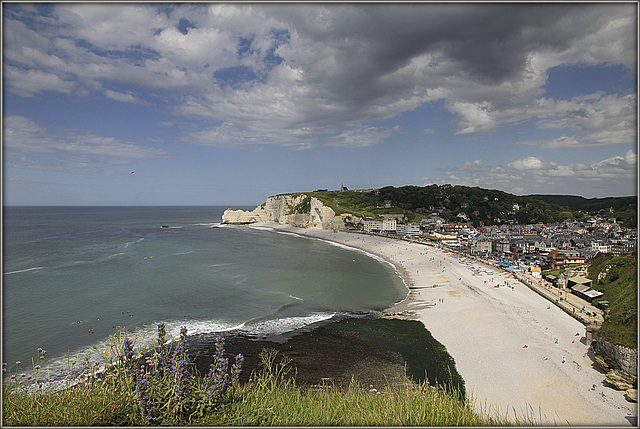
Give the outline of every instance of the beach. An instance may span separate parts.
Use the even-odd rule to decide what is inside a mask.
[[[384,237],[354,233],[300,228],[276,224],[253,224],[259,226],[344,245],[373,255],[393,265],[408,287],[408,296],[384,313],[391,317],[403,317],[421,321],[437,341],[443,344],[455,361],[457,370],[465,381],[466,389],[477,411],[487,414],[530,419],[541,425],[606,426],[635,426],[637,421],[637,404],[626,400],[623,392],[611,388],[604,382],[605,375],[592,360],[585,338],[585,326],[506,273],[486,267],[487,271],[494,270],[493,274],[482,271],[474,273],[450,253],[422,244]]]

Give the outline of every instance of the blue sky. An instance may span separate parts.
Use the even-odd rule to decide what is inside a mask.
[[[596,197],[637,195],[637,7],[635,3],[531,4],[383,4],[67,3],[51,4],[3,3],[3,203],[12,205],[256,205],[275,194],[347,186],[352,189],[404,185],[456,184],[496,189],[520,195],[539,193]]]

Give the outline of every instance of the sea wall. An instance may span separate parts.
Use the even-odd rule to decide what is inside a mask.
[[[227,209],[222,216],[223,223],[230,224],[248,224],[260,222],[287,224],[298,227],[332,230],[345,228],[343,216],[336,216],[334,210],[324,205],[321,201],[314,197],[310,197],[304,194],[288,194],[269,197],[266,202],[257,207],[252,211],[248,211]]]

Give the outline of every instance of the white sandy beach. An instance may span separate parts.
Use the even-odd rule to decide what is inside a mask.
[[[506,278],[508,274],[497,272],[492,275],[484,273],[475,275],[451,255],[421,244],[369,235],[311,229],[303,229],[277,224],[261,224],[279,230],[335,242],[360,249],[383,258],[394,265],[411,289],[408,298],[391,309],[389,313],[415,312],[414,319],[420,320],[438,341],[444,345],[455,360],[458,372],[465,380],[467,391],[473,395],[475,406],[481,412],[533,417],[540,425],[611,426],[635,426],[637,419],[637,404],[625,401],[624,393],[604,385],[605,375],[599,371],[587,353],[589,348],[585,343],[585,326],[516,280]]]

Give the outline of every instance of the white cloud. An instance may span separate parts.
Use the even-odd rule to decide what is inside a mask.
[[[88,160],[99,161],[111,163],[126,163],[136,159],[165,158],[169,155],[166,151],[137,144],[97,135],[91,132],[67,131],[61,134],[53,133],[29,119],[21,116],[9,116],[4,118],[3,145],[6,151],[5,158],[11,165],[25,168],[58,170],[67,167],[85,167],[89,165]]]
[[[543,163],[539,158],[535,157],[528,157],[528,158],[517,160],[512,162],[508,164],[508,167],[518,171],[523,170],[539,170],[543,167]]]
[[[395,132],[399,132],[399,127],[397,126],[391,128],[375,127],[352,129],[348,130],[330,139],[329,146],[356,147],[373,146],[379,144],[390,137]]]
[[[520,194],[547,193],[560,194],[564,193],[579,194],[586,197],[594,197],[636,195],[637,154],[630,150],[622,155],[618,155],[593,163],[577,163],[563,165],[552,161],[547,163],[538,157],[529,157],[515,160],[504,165],[487,166],[480,159],[455,167],[446,167],[443,171],[446,177],[431,181],[452,183],[464,185],[503,190]]]
[[[495,127],[496,121],[490,111],[489,103],[475,103],[455,102],[450,105],[450,111],[458,114],[463,117],[458,122],[458,130],[455,134],[477,133],[480,132],[487,131]]]
[[[130,93],[123,93],[106,89],[104,92],[107,97],[113,100],[118,101],[132,103],[145,103],[144,101],[136,97]]]
[[[71,95],[77,87],[77,83],[70,81],[66,81],[54,74],[38,70],[26,70],[15,67],[6,64],[3,69],[6,89],[14,93],[24,97],[31,97],[43,91],[52,91],[59,92]]]
[[[445,100],[444,106],[457,117],[454,134],[487,133],[502,125],[537,119],[539,126],[568,137],[537,143],[552,147],[615,144],[634,138],[636,97],[605,95],[593,100],[539,100],[549,68],[562,64],[623,64],[635,72],[635,5],[604,5],[392,4],[273,5],[251,4],[68,4],[53,5],[48,15],[36,15],[32,8],[13,5],[5,7],[5,90],[29,98],[47,90],[80,96],[98,93],[118,101],[135,102],[140,99],[116,86],[137,86],[136,95],[151,89],[176,114],[235,124],[232,130],[204,130],[198,135],[185,136],[194,142],[219,141],[231,146],[254,142],[296,147],[318,144],[368,145],[385,141],[364,130],[372,120],[390,118],[436,100]],[[503,6],[508,8],[509,20],[504,20]],[[573,137],[568,131],[587,134]]]

